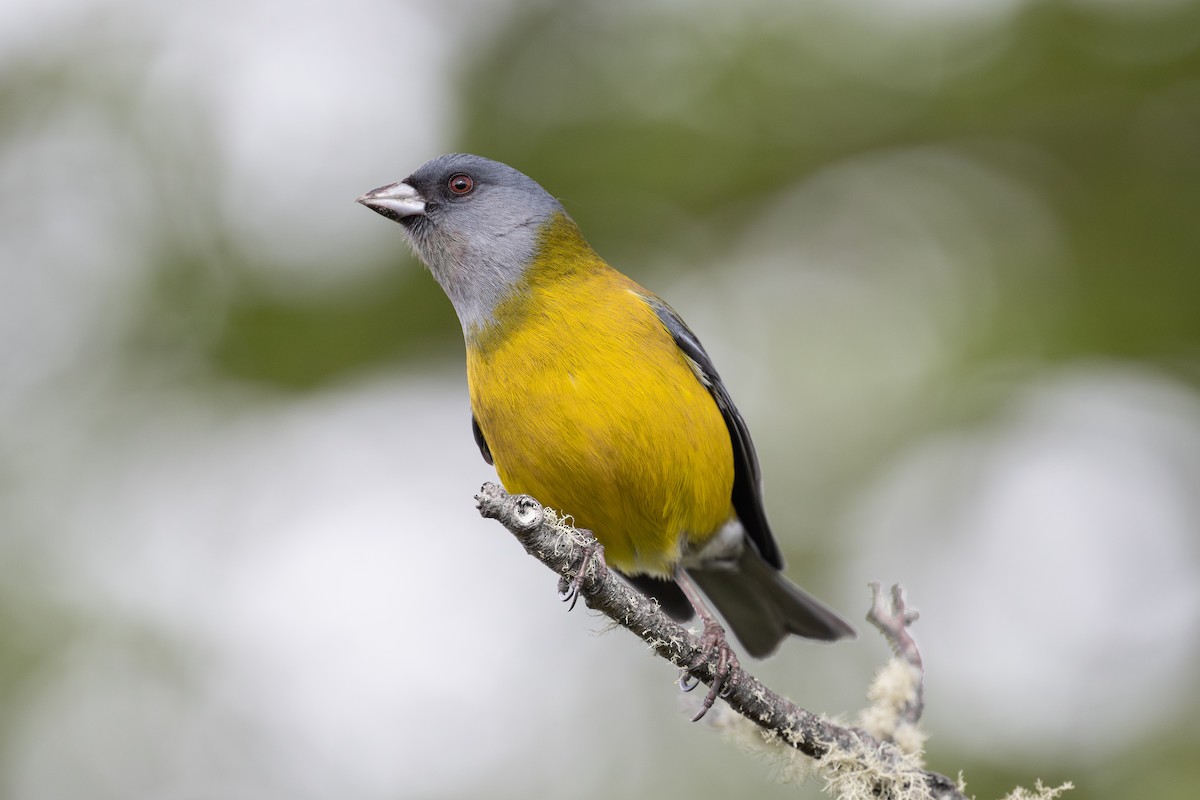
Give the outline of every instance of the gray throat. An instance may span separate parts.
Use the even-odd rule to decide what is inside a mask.
[[[542,227],[540,219],[536,224],[531,222],[514,225],[501,234],[487,237],[462,232],[452,236],[437,233],[430,235],[423,231],[411,231],[409,237],[414,249],[452,303],[466,336],[471,337],[495,321],[495,309],[510,295],[523,277],[537,250],[538,232]]]

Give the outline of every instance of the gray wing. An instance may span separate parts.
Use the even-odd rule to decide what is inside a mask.
[[[760,468],[754,446],[747,427],[708,355],[696,336],[670,307],[656,296],[642,294],[643,299],[650,305],[671,335],[676,344],[688,359],[697,378],[709,391],[721,412],[729,432],[733,449],[735,472],[732,501],[738,517],[762,559],[779,571],[784,567],[783,557],[769,527],[762,501]]]
[[[493,458],[486,440],[475,416],[472,414],[471,422],[473,435],[478,447],[485,462],[489,465],[493,465]]]

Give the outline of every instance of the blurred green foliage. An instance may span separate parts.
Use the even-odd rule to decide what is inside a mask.
[[[463,131],[446,149],[472,150],[517,165],[563,199],[602,254],[642,278],[654,254],[669,253],[671,263],[723,263],[718,254],[783,191],[832,163],[874,151],[931,147],[960,152],[1004,171],[1019,170],[1051,208],[1070,247],[1059,263],[1008,265],[995,276],[1003,304],[964,346],[964,358],[980,359],[1033,348],[1048,359],[1106,355],[1151,359],[1198,380],[1195,359],[1200,346],[1200,53],[1200,3],[1180,3],[1150,10],[1057,2],[1027,4],[1012,19],[911,24],[855,15],[832,4],[753,5],[744,16],[686,17],[668,3],[638,11],[566,1],[518,5],[509,19],[465,58],[461,74]],[[405,343],[435,337],[437,352],[448,352],[457,328],[428,280],[389,279],[363,292],[346,292],[297,303],[247,292],[232,297],[227,324],[212,346],[214,364],[229,375],[305,387],[422,349]],[[398,233],[394,261],[407,259]],[[305,359],[295,361],[296,343],[305,343]]]
[[[690,248],[691,217],[701,215],[714,239],[732,235],[787,187],[836,161],[874,150],[933,146],[961,151],[1005,170],[1023,168],[1012,156],[1036,154],[1039,170],[1023,169],[1060,222],[1071,248],[1061,264],[1018,264],[996,276],[1006,305],[982,328],[975,346],[987,353],[1027,348],[1032,337],[1048,357],[1111,355],[1158,359],[1179,367],[1179,358],[1200,353],[1200,104],[1199,6],[1193,3],[1154,13],[1127,9],[1101,13],[1066,2],[1030,4],[1010,23],[955,30],[938,25],[899,31],[829,9],[815,20],[802,13],[739,20],[706,37],[674,18],[637,20],[596,37],[599,9],[563,1],[517,17],[467,75],[467,149],[489,150],[529,171],[564,196],[598,246],[635,265],[645,249]],[[545,74],[557,101],[550,120],[530,117],[531,81]],[[1071,276],[1055,303],[1037,304],[1044,281],[1064,270]],[[856,74],[853,61],[861,56],[886,61]],[[611,53],[631,54],[613,78]],[[830,58],[830,39],[843,51]]]
[[[227,329],[215,342],[211,354],[212,362],[225,374],[297,389],[313,388],[338,377],[404,359],[439,358],[461,350],[457,325],[448,302],[437,285],[418,269],[397,270],[368,290],[287,303],[251,292],[241,296],[231,309]]]

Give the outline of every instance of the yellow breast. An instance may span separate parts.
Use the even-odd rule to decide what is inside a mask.
[[[607,562],[627,572],[668,575],[680,559],[682,546],[702,546],[733,514],[731,497],[734,474],[731,441],[721,413],[652,309],[638,296],[646,291],[599,260],[565,217],[550,232],[538,260],[550,263],[532,274],[496,312],[497,324],[468,339],[468,376],[473,410],[489,446],[498,473],[507,491],[527,494],[572,517],[577,525],[592,530],[604,546]]]

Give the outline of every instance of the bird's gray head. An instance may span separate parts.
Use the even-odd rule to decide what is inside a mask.
[[[504,164],[470,154],[449,154],[432,159],[404,180],[365,193],[357,202],[401,224],[418,257],[424,262],[449,297],[467,334],[491,322],[493,309],[508,294],[530,264],[545,223],[557,213],[565,213],[560,203],[529,177]]]

